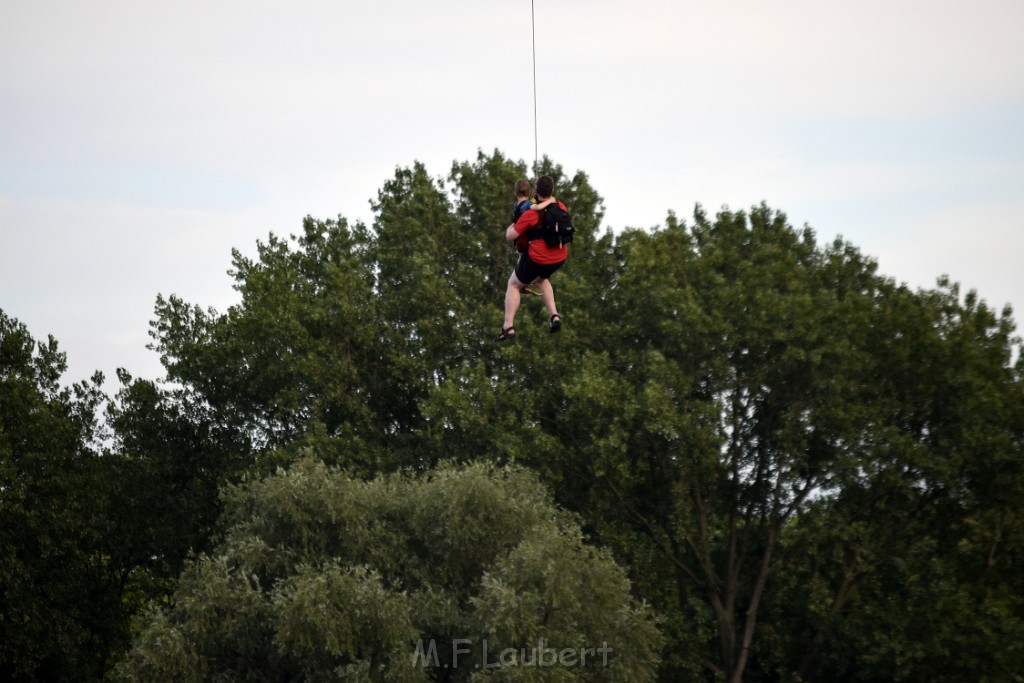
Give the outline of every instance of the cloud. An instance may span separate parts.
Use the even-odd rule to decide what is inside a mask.
[[[1020,320],[1021,307],[1019,266],[1024,260],[1024,242],[1019,238],[1024,232],[1024,215],[1019,204],[1008,202],[994,202],[990,204],[973,204],[968,207],[925,213],[901,225],[901,230],[892,232],[884,239],[873,240],[881,269],[898,280],[916,288],[933,288],[941,275],[948,275],[952,281],[961,284],[961,294],[973,289],[998,313],[1007,304],[1014,306],[1016,320]]]
[[[190,301],[224,310],[237,299],[227,275],[233,245],[250,254],[256,239],[265,237],[265,221],[275,218],[261,210],[217,211],[150,207],[91,201],[15,201],[7,199],[0,203],[0,219],[5,247],[0,254],[0,291],[4,292],[3,310],[25,323],[36,337],[53,334],[69,354],[69,377],[80,380],[99,368],[111,379],[117,366],[122,364],[138,376],[157,376],[159,368],[155,355],[145,350],[156,294],[178,294]],[[295,216],[284,227],[300,225],[301,216]]]
[[[1024,5],[1008,0],[988,0],[967,4],[953,0],[888,2],[867,0],[822,3],[812,0],[764,3],[728,0],[714,3],[638,2],[624,12],[619,3],[561,4],[552,25],[571,26],[550,49],[555,51],[547,66],[562,73],[560,81],[565,83],[582,76],[590,87],[601,87],[621,105],[633,100],[714,109],[717,116],[730,116],[732,107],[757,109],[757,116],[812,118],[823,116],[918,116],[939,108],[968,111],[1008,102],[1024,103],[1024,91],[1007,92],[1006,83],[1024,81],[1018,27],[1024,23]]]
[[[427,3],[387,0],[359,9],[328,0],[282,3],[185,0],[163,5],[107,0],[86,3],[54,1],[11,4],[0,28],[0,234],[0,292],[37,336],[53,331],[87,371],[136,357],[117,345],[139,338],[140,368],[153,361],[142,347],[156,292],[176,292],[199,304],[223,307],[234,299],[226,274],[231,246],[248,252],[268,232],[296,232],[304,215],[370,220],[369,202],[397,167],[423,161],[434,176],[446,176],[453,160],[473,159],[478,148],[532,161],[534,145],[530,10],[525,6],[452,0]],[[669,209],[687,217],[694,204],[742,209],[764,200],[798,225],[809,222],[825,240],[840,232],[898,277],[928,286],[944,271],[993,300],[1013,300],[1023,288],[1015,216],[1024,215],[1024,44],[1019,40],[1024,4],[1013,0],[883,2],[878,0],[682,3],[569,0],[537,4],[538,146],[569,171],[584,170],[605,200],[607,227],[648,227],[662,223]]]

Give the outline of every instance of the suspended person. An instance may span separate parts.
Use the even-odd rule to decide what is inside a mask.
[[[514,185],[514,193],[516,198],[513,207],[513,217],[512,221],[514,225],[524,212],[532,209],[536,210],[537,200],[535,195],[531,197],[530,186],[527,180],[523,179],[518,179]],[[515,246],[520,257],[527,251],[528,243],[525,235],[521,235],[515,242]],[[523,291],[539,296],[543,293],[534,283],[524,286]]]
[[[528,181],[524,179],[518,179],[514,185],[514,191],[516,198],[513,208],[513,224],[517,221],[526,210],[542,211],[556,201],[552,196],[541,202],[538,198],[536,194],[531,195]],[[517,249],[521,252],[526,251],[526,243],[525,236],[521,236],[522,243],[520,248],[520,241],[516,240]]]
[[[535,199],[531,197],[529,184],[527,180],[520,178],[515,181],[514,186],[515,202],[513,206],[513,224],[517,221],[524,211],[528,210],[532,205],[536,203]],[[519,246],[517,241],[517,248]]]
[[[518,264],[509,279],[506,291],[504,317],[501,332],[496,339],[499,343],[515,338],[514,320],[521,301],[521,290],[528,285],[536,283],[541,291],[542,301],[549,314],[549,332],[554,333],[560,331],[562,324],[561,318],[558,314],[550,278],[565,262],[568,252],[567,245],[550,246],[542,236],[540,228],[545,217],[541,209],[557,202],[553,197],[554,182],[550,176],[541,176],[537,181],[535,192],[539,203],[535,205],[539,210],[524,210],[516,222],[506,230],[506,239],[510,241],[527,240],[527,250],[521,254]],[[568,210],[561,202],[556,203],[562,211]]]

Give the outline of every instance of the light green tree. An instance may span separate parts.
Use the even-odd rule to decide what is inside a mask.
[[[608,554],[586,543],[574,517],[556,508],[536,477],[523,470],[478,465],[461,468],[442,466],[427,476],[391,475],[363,482],[313,460],[301,460],[288,470],[227,490],[224,540],[209,554],[199,556],[183,575],[170,608],[150,612],[130,654],[116,671],[118,679],[139,681],[282,680],[464,681],[495,677],[499,680],[654,681],[661,641],[648,609],[633,600],[625,574]]]

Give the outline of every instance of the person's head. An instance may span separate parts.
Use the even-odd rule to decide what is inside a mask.
[[[530,187],[528,181],[524,179],[518,179],[514,185],[514,191],[517,198],[525,199],[530,197]]]
[[[553,179],[549,176],[545,175],[540,177],[537,181],[536,188],[536,194],[542,200],[551,197],[553,193],[554,183]]]

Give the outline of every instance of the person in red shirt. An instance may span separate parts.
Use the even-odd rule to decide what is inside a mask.
[[[539,202],[535,210],[524,211],[517,221],[506,230],[506,240],[514,241],[524,237],[529,240],[527,249],[522,255],[508,282],[505,299],[504,319],[501,332],[495,341],[502,342],[515,338],[514,319],[521,301],[521,292],[524,287],[536,282],[541,291],[541,298],[550,316],[549,332],[554,333],[561,329],[562,322],[557,310],[550,278],[564,263],[568,253],[567,246],[551,247],[541,238],[531,239],[531,229],[538,226],[543,217],[541,209],[556,201],[553,197],[554,182],[550,176],[540,176],[535,189]],[[567,210],[563,203],[557,202],[560,208]]]

